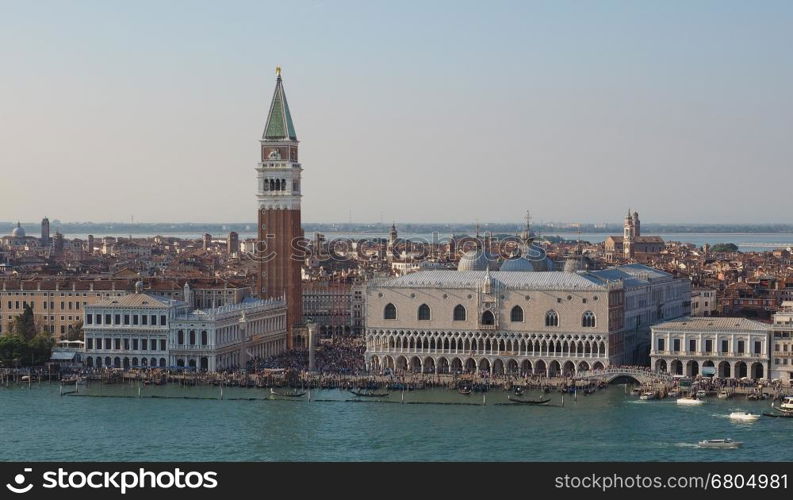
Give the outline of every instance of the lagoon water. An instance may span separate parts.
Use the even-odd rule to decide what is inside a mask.
[[[657,233],[666,241],[676,241],[690,243],[700,247],[705,244],[732,243],[737,244],[741,252],[757,252],[768,251],[778,248],[784,248],[793,247],[793,233]],[[558,236],[570,240],[580,240],[592,243],[601,243],[608,237],[609,233],[591,233],[547,232],[544,236]],[[337,239],[363,239],[388,238],[386,233],[357,233],[321,232],[328,240]],[[407,233],[400,233],[400,237],[418,241],[433,242],[433,234]],[[198,233],[171,233],[162,235],[189,239],[199,239],[203,235]],[[254,232],[240,232],[239,236],[241,240],[257,237]],[[87,239],[88,234],[66,234],[67,238]],[[448,241],[449,234],[438,233],[437,237],[439,241]],[[153,237],[157,234],[140,233],[131,235],[135,237]],[[117,233],[102,236],[127,237],[130,235]],[[314,237],[314,232],[307,232],[305,236],[310,239]],[[225,238],[226,234],[214,234],[218,238]]]
[[[31,461],[547,461],[793,461],[793,419],[763,418],[751,424],[732,423],[726,416],[736,408],[760,414],[770,403],[712,399],[699,407],[680,407],[671,400],[643,401],[625,394],[624,386],[614,385],[591,396],[565,396],[565,407],[560,406],[561,394],[551,393],[553,406],[496,405],[507,400],[504,392],[489,392],[482,407],[482,394],[465,396],[446,390],[406,391],[405,402],[470,403],[465,405],[401,404],[401,393],[392,393],[386,402],[343,402],[355,397],[340,390],[312,391],[312,402],[283,400],[246,400],[269,397],[265,389],[225,388],[222,401],[217,387],[183,388],[175,385],[143,388],[139,399],[137,385],[92,385],[80,390],[92,395],[130,397],[60,397],[58,385],[35,384],[31,387],[0,388],[0,460]],[[726,437],[745,442],[739,450],[708,450],[695,447],[698,440]],[[154,395],[181,399],[148,398]],[[187,396],[213,399],[182,399]]]

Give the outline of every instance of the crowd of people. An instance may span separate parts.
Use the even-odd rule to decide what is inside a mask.
[[[338,336],[320,342],[315,351],[315,372],[351,375],[358,375],[365,372],[365,364],[364,357],[365,345],[362,339],[348,336]],[[248,368],[252,371],[260,371],[264,369],[285,369],[300,372],[308,369],[309,361],[309,350],[304,348],[289,351],[264,359],[256,359],[251,361]]]

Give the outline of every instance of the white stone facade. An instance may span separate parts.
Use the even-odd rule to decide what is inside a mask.
[[[394,279],[370,282],[366,295],[366,362],[371,371],[403,370],[436,373],[474,372],[556,375],[567,374],[624,363],[632,353],[625,353],[625,296],[638,287],[648,287],[650,295],[658,295],[659,287],[671,286],[666,303],[669,314],[684,315],[689,293],[686,280],[674,280],[668,275],[639,265],[600,272],[524,272],[428,271],[415,273]],[[653,275],[652,280],[634,276],[640,270]],[[683,294],[672,299],[673,290]],[[628,333],[635,335],[637,330],[633,327]],[[677,287],[680,281],[687,285]]]
[[[717,318],[691,317],[659,324],[652,328],[652,345],[651,356],[652,366],[656,371],[692,377],[703,374],[709,369],[714,377],[742,379],[740,378],[763,379],[768,377],[769,370],[770,348],[769,325],[743,318],[721,317]]]
[[[153,367],[162,368],[180,367],[208,371],[244,367],[248,360],[279,354],[286,350],[286,305],[283,299],[264,300],[247,298],[238,303],[210,309],[193,309],[185,302],[143,293],[137,293],[109,299],[85,307],[84,321],[85,341],[85,364],[90,367],[108,367],[124,369]]]
[[[782,303],[782,309],[774,315],[773,320],[771,338],[771,352],[770,377],[772,380],[776,379],[787,385],[793,384],[793,302],[786,301]]]

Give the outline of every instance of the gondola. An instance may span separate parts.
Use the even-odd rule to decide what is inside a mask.
[[[511,395],[506,398],[511,402],[518,404],[537,405],[544,405],[550,402],[552,400],[549,398],[542,399],[536,400],[529,400],[514,398]]]
[[[522,396],[524,392],[523,388],[519,386],[516,386],[514,389],[514,394],[517,396]]]
[[[284,397],[288,397],[295,398],[304,396],[307,392],[300,392],[284,393],[280,393],[271,388],[270,391],[271,394],[277,396]]]
[[[363,391],[350,389],[349,392],[356,396],[363,397],[386,397],[390,394],[388,393],[379,393],[368,391]]]
[[[467,387],[462,387],[458,389],[458,391],[460,394],[468,396],[471,395],[472,391],[472,389]]]

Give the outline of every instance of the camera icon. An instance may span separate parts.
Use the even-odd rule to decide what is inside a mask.
[[[14,475],[14,484],[9,483],[5,484],[9,491],[18,494],[27,493],[33,488],[34,484],[28,484],[25,486],[23,486],[26,481],[26,476],[21,473]],[[32,472],[32,468],[24,468],[23,471],[24,473],[28,473]]]

